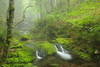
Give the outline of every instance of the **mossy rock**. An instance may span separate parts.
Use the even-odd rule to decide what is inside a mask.
[[[25,41],[29,40],[29,37],[27,35],[23,35],[21,39],[21,41]]]

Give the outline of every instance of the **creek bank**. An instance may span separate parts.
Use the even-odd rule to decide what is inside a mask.
[[[76,61],[72,60],[74,61],[64,61],[60,59],[60,58],[55,55],[53,55],[51,56],[45,57],[44,59],[40,60],[37,64],[38,67],[99,67],[100,65],[99,63],[93,62],[89,62],[78,59]],[[81,62],[81,63],[80,64],[80,62]]]

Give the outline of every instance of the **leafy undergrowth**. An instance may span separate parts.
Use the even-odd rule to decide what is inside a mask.
[[[59,13],[59,10],[57,14],[56,10],[55,12],[53,12],[45,17],[44,17],[42,21],[44,22],[41,27],[41,20],[38,20],[36,24],[32,30],[31,28],[31,33],[33,33],[33,35],[34,39],[38,40],[42,40],[52,42],[57,42],[61,44],[63,44],[64,48],[68,50],[72,50],[73,51],[83,59],[87,61],[91,61],[89,60],[95,61],[99,61],[100,56],[98,57],[97,57],[100,52],[99,50],[100,48],[99,44],[100,42],[100,5],[99,1],[94,1],[96,2],[88,0],[86,1],[88,2],[81,2],[83,3],[76,5],[78,6],[74,8],[69,12],[65,12]]]
[[[35,52],[34,48],[29,49],[31,48],[30,47],[26,47],[25,43],[26,44],[28,44],[28,42],[22,42],[18,40],[16,38],[14,39],[13,40],[10,51],[8,57],[6,67],[33,67],[32,62],[34,59],[35,61]]]
[[[0,20],[0,42],[4,42],[4,40],[6,36],[6,25],[4,29],[3,27],[3,23],[2,25],[3,21]]]
[[[31,29],[31,31],[29,35],[31,34],[30,38],[28,39],[32,39],[31,35],[32,36],[33,36],[33,39],[38,41],[44,41],[41,43],[39,42],[39,44],[37,47],[37,48],[41,48],[46,51],[47,54],[52,55],[55,51],[55,49],[52,43],[59,43],[63,45],[66,50],[75,52],[78,55],[84,60],[89,61],[100,61],[100,54],[99,56],[100,50],[100,45],[99,47],[100,41],[100,3],[97,1],[93,2],[93,1],[86,2],[88,3],[83,2],[76,7],[74,8],[69,12],[56,13],[56,12],[57,11],[53,12],[42,19],[42,21],[45,23],[41,24],[41,20],[38,20],[35,24],[33,29]],[[20,41],[18,38],[17,40],[18,36],[12,43],[11,52],[9,55],[9,58],[7,60],[7,67],[32,67],[32,61],[36,58],[35,55],[35,49],[31,47],[31,48],[25,45],[26,44],[30,42],[20,42]],[[25,35],[24,37],[27,38],[29,38]],[[38,44],[38,43],[36,43],[33,45],[36,46],[35,44]]]

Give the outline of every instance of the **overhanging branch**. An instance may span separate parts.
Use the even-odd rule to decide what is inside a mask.
[[[28,6],[24,9],[23,14],[23,16],[22,20],[21,20],[14,25],[13,27],[17,26],[18,24],[25,20],[25,13],[27,9],[27,8],[32,7],[34,6]]]
[[[27,9],[27,8],[32,7],[35,5],[41,5],[39,4],[41,3],[37,4],[26,6],[23,12],[23,16],[22,20],[21,20],[14,25],[13,28],[23,21],[25,20],[25,13]]]
[[[22,20],[21,20],[14,25],[13,28],[23,21],[25,20],[25,13],[27,9],[27,8],[32,7],[35,5],[40,5],[42,3],[39,3],[37,4],[26,6],[23,12],[23,16]]]

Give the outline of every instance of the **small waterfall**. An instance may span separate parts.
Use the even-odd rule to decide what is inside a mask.
[[[37,59],[43,59],[43,57],[39,56],[39,53],[37,49],[36,50],[36,55]]]
[[[64,50],[62,45],[60,45],[62,51],[64,54]]]
[[[72,58],[72,57],[67,50],[64,49],[62,45],[56,44],[54,44],[54,46],[58,55],[63,59],[66,60],[71,60]],[[36,58],[39,60],[44,59],[42,58],[46,56],[45,50],[43,50],[43,49],[39,47],[37,48],[38,43],[36,46],[33,46],[34,43],[29,43],[31,44],[26,44],[27,47],[33,49],[31,48],[35,49],[36,53]],[[58,47],[58,45],[59,45],[59,46]]]
[[[24,33],[26,35],[28,31],[27,29]]]
[[[61,44],[60,46],[63,53],[67,53],[69,52],[65,50]]]
[[[60,45],[61,50],[60,52],[55,44],[54,45],[54,46],[58,55],[63,59],[66,60],[71,60],[72,58],[72,57],[68,52],[67,50],[66,52],[62,45]]]

